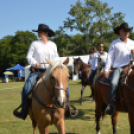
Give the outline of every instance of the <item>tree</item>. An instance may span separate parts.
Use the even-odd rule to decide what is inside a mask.
[[[28,31],[17,31],[15,35],[16,36],[6,36],[0,40],[0,68],[1,72],[5,71],[8,67],[14,66],[19,63],[20,64],[24,66],[27,65],[26,56],[28,49],[30,45],[33,40],[37,40],[37,39],[36,35]],[[0,74],[1,76],[2,74],[2,73]]]
[[[83,3],[78,0],[76,3],[76,5],[71,5],[71,8],[69,12],[67,13],[72,17],[68,17],[64,22],[64,28],[69,28],[71,31],[75,29],[82,33],[82,34],[85,38],[85,41],[82,43],[86,44],[90,42],[89,46],[95,45],[96,38],[97,36],[98,40],[102,41],[102,39],[112,38],[112,39],[116,36],[109,36],[109,32],[110,34],[113,30],[113,28],[121,24],[124,20],[125,14],[121,13],[122,12],[111,14],[111,10],[114,8],[109,8],[107,3],[102,3],[101,1],[97,0],[85,0],[85,2]],[[83,52],[84,50],[86,54],[86,52],[84,49]]]

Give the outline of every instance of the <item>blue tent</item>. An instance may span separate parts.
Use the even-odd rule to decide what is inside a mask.
[[[24,70],[24,67],[18,64],[16,66],[9,68],[5,69],[7,70],[11,70],[9,71],[14,70]]]

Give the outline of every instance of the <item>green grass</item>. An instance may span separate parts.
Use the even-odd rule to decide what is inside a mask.
[[[9,83],[0,83],[0,134],[32,134],[32,125],[31,121],[29,117],[24,121],[14,117],[12,113],[15,108],[19,105],[21,101],[21,97],[20,93],[24,84],[24,82],[11,82]],[[89,98],[90,92],[90,88],[87,86],[84,92],[83,99],[84,101],[82,107],[80,104],[80,94],[81,86],[80,81],[71,81],[69,82],[70,92],[70,99],[73,104],[79,109],[79,114],[74,118],[70,118],[65,120],[65,125],[66,133],[69,134],[95,134],[95,114],[94,110],[95,108],[95,104],[90,102],[93,101]],[[129,134],[129,126],[128,117],[126,113],[120,113],[118,119],[117,126],[117,130],[118,134]],[[101,125],[101,133],[104,134],[112,134],[112,129],[111,120],[110,116],[106,116],[103,121]],[[55,126],[50,126],[50,134],[57,134],[57,130]]]

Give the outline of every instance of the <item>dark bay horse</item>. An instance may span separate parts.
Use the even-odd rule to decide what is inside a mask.
[[[49,125],[53,124],[57,127],[58,131],[59,134],[65,134],[64,117],[66,104],[67,102],[67,95],[66,91],[68,86],[69,76],[69,72],[66,66],[69,62],[69,58],[68,58],[63,62],[65,63],[59,62],[52,63],[51,61],[50,61],[46,59],[50,66],[47,68],[45,77],[41,78],[40,79],[33,96],[32,97],[32,105],[29,111],[30,116],[32,120],[33,126],[33,133],[36,134],[36,129],[38,125],[38,127],[40,134],[49,134]]]
[[[116,111],[114,115],[112,116],[113,134],[116,134],[116,125],[117,119],[119,112],[127,112],[129,117],[130,127],[130,134],[134,134],[134,68],[132,65],[132,69],[129,74],[127,78],[127,82],[126,83],[122,83],[118,88],[116,94],[116,103],[115,101],[116,107]],[[96,79],[94,87],[95,93],[95,99],[96,119],[96,130],[97,134],[100,134],[100,119],[103,114],[104,116],[105,111],[109,101],[109,84],[108,84],[101,82],[104,78],[105,80],[103,73]]]
[[[78,58],[74,58],[74,74],[77,74],[79,70],[80,72],[81,70],[81,76],[82,74],[81,81],[82,85],[81,94],[81,104],[83,104],[83,94],[84,90],[87,85],[90,86],[89,83],[89,76],[91,72],[91,70],[89,66],[87,65],[89,64],[85,64],[79,56]],[[93,99],[94,101],[94,98]]]

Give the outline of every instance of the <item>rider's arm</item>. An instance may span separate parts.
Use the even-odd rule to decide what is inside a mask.
[[[30,65],[36,65],[36,63],[38,63],[35,58],[33,58],[34,53],[36,49],[35,44],[35,42],[33,42],[29,48],[26,58],[27,60]]]
[[[95,62],[96,58],[95,53],[93,55],[91,67],[92,70],[95,70]]]
[[[115,51],[114,53],[115,49],[114,51],[115,48],[113,43],[112,42],[109,48],[109,51],[108,51],[106,63],[104,71],[107,72],[109,72],[109,70],[113,63],[115,54],[114,55]]]

